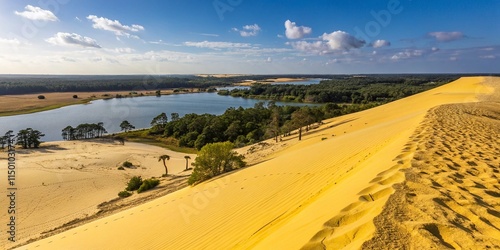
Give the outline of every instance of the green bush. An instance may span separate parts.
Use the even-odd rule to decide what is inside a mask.
[[[146,191],[155,187],[158,185],[159,185],[160,181],[157,179],[145,179],[142,184],[137,191],[139,193]]]
[[[240,155],[232,150],[233,148],[233,144],[229,142],[220,142],[216,143],[205,144],[192,165],[194,166],[193,172],[188,180],[188,185],[193,185],[221,174],[227,172],[240,168],[245,167],[244,156]]]
[[[127,191],[122,191],[118,193],[118,196],[122,198],[124,198],[128,197],[132,195],[133,194]]]
[[[133,176],[129,181],[126,188],[126,191],[134,191],[139,189],[143,183],[143,181],[141,177],[139,176]]]
[[[122,163],[122,166],[125,167],[129,168],[133,166],[133,164],[131,162],[127,161],[126,161]]]

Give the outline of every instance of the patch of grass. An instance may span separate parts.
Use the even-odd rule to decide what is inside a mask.
[[[155,187],[158,185],[159,185],[160,181],[157,179],[145,179],[142,184],[137,191],[139,193],[146,191]]]
[[[122,191],[118,193],[118,196],[122,198],[124,198],[128,197],[132,195],[133,194],[127,191]]]
[[[126,161],[122,163],[122,167],[125,167],[130,168],[134,166],[131,162],[127,161]]]

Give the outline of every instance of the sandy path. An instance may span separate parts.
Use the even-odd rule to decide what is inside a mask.
[[[403,181],[405,176],[397,170],[410,167],[414,146],[407,143],[429,109],[447,103],[476,101],[479,94],[492,92],[481,83],[485,78],[463,78],[454,82],[427,92],[372,109],[331,120],[311,134],[306,135],[302,142],[291,145],[284,151],[270,155],[267,161],[191,188],[187,188],[139,206],[87,224],[26,246],[20,249],[238,249],[296,249],[303,246],[307,249],[322,248],[326,244],[333,249],[343,248],[355,249],[371,238],[376,229],[372,219],[382,211],[383,206],[393,192],[393,184]]]

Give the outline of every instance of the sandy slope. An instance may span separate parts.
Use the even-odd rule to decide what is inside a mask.
[[[500,249],[500,92],[496,92],[495,99],[488,98],[481,103],[452,104],[440,106],[429,111],[423,124],[418,128],[409,144],[415,151],[410,168],[405,169],[406,181],[396,187],[397,191],[389,200],[382,213],[374,219],[377,229],[373,238],[362,246],[367,249],[379,249],[389,246],[403,246],[414,249]]]
[[[288,145],[286,150],[268,155],[264,162],[194,187],[184,189],[150,202],[90,223],[26,246],[20,249],[246,249],[250,248],[261,249],[323,249],[324,244],[333,249],[355,249],[371,238],[376,229],[373,220],[382,210],[389,197],[394,191],[392,185],[403,181],[405,176],[398,170],[410,167],[410,161],[415,153],[416,147],[408,142],[429,109],[447,103],[476,101],[479,94],[492,92],[481,83],[485,78],[463,78],[445,86],[370,110],[333,119],[304,138],[302,142]]]
[[[165,173],[162,163],[158,161],[158,155],[169,154],[172,158],[167,164],[170,168],[171,173],[182,173],[185,166],[184,154],[173,152],[157,147],[127,142],[125,146],[99,140],[86,141],[54,142],[43,144],[41,149],[35,150],[17,150],[16,164],[17,170],[17,244],[38,236],[43,232],[53,229],[75,219],[91,215],[99,211],[97,206],[106,201],[116,198],[119,191],[123,190],[128,179],[134,175],[139,175],[145,178],[158,177]],[[7,166],[4,153],[0,151],[0,170],[2,174],[2,183],[6,180]],[[131,162],[137,167],[121,171],[116,169],[126,160]],[[0,242],[0,249],[10,245],[2,227]],[[2,225],[7,222],[7,209],[0,209]],[[0,192],[2,197],[6,197],[7,190],[3,184]],[[6,199],[1,199],[0,208],[7,208]],[[190,156],[194,159],[194,155]]]

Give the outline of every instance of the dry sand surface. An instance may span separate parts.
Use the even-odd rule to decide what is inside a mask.
[[[481,249],[498,246],[499,217],[498,150],[498,104],[450,106],[443,104],[477,102],[479,97],[490,96],[494,88],[500,89],[500,78],[469,77],[461,79],[447,85],[369,110],[329,120],[323,125],[304,136],[301,142],[291,137],[273,146],[261,145],[253,148],[247,158],[260,163],[196,186],[183,189],[165,196],[19,248],[22,249],[312,249],[358,249],[364,247],[378,249],[440,249],[460,246],[464,249]],[[389,245],[394,241],[397,247]]]
[[[184,154],[168,151],[158,147],[140,144],[130,143],[122,145],[100,140],[93,141],[77,141],[49,143],[43,144],[41,149],[35,150],[17,150],[16,164],[17,170],[17,232],[17,244],[22,243],[30,239],[37,238],[40,234],[61,226],[66,223],[91,216],[100,211],[105,212],[124,205],[123,202],[114,202],[105,206],[98,205],[116,198],[118,192],[124,189],[130,176],[139,175],[144,178],[159,177],[166,172],[163,165],[157,158],[164,153],[172,157],[167,163],[170,168],[170,172],[177,175],[186,175]],[[176,179],[166,177],[156,192],[164,192],[167,183],[173,183],[169,190],[180,185]],[[133,199],[146,199],[155,192],[148,192],[140,194],[136,194],[126,199],[134,203],[139,203]],[[6,154],[0,153],[0,172],[6,173]],[[135,166],[124,170],[116,169],[125,161],[130,161]],[[7,237],[1,237],[0,242],[0,250],[13,245],[7,242]],[[7,209],[0,210],[3,225],[7,216]],[[6,198],[0,201],[0,207],[7,208]],[[6,197],[6,188],[2,185],[1,196]],[[2,229],[2,235],[6,235]]]

